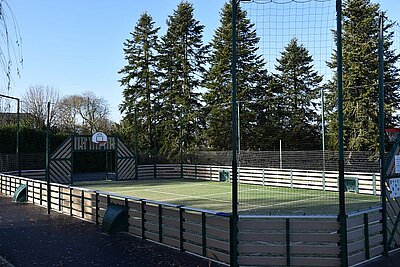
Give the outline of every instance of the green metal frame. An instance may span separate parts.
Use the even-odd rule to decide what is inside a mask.
[[[379,78],[379,124],[380,156],[381,174],[380,180],[381,194],[382,216],[382,223],[383,243],[384,249],[383,254],[388,256],[388,252],[387,219],[386,196],[386,180],[387,168],[385,165],[385,152],[384,129],[385,125],[384,104],[384,62],[383,29],[383,14],[381,14],[379,20]],[[392,149],[391,157],[393,157],[395,146],[398,146],[398,142]]]
[[[233,0],[231,1],[232,7],[232,64],[231,68],[232,82],[232,214],[230,223],[231,237],[231,260],[230,264],[234,267],[238,266],[238,222],[238,183],[237,148],[237,104],[237,46],[236,42],[237,32],[236,24],[237,18],[237,9],[240,1]]]

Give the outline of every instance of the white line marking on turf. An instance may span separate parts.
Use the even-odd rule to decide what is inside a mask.
[[[269,205],[264,205],[246,204],[241,204],[244,205],[252,206],[255,208],[242,209],[245,210],[250,210],[262,208],[274,207],[277,206],[286,205],[290,203],[303,202],[309,201],[313,199],[318,199],[326,197],[327,196],[319,196],[317,197],[316,197],[304,199],[297,200],[284,202],[271,204]]]
[[[178,196],[182,196],[180,198],[176,198],[163,200],[164,201],[183,200],[181,199],[190,199],[194,198],[199,199],[205,199],[214,201],[218,202],[229,203],[232,201],[228,201],[216,199],[205,198],[201,196],[194,196],[182,194],[176,193],[165,192],[161,191],[152,190],[148,189],[150,190],[143,190],[146,191],[163,194]]]

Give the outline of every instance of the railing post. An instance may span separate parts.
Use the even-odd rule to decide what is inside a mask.
[[[143,200],[141,200],[141,229],[142,227],[141,232],[141,238],[144,239],[145,239],[145,201]]]
[[[73,191],[71,187],[69,187],[69,200],[70,204],[69,202],[70,206],[70,216],[74,215],[73,214],[73,206],[72,195],[72,191]]]
[[[58,192],[59,206],[59,210],[61,213],[62,209],[62,200],[61,187],[62,186],[58,185]]]
[[[370,252],[369,235],[369,226],[368,213],[364,213],[364,230],[365,252],[365,256],[367,260],[370,259]]]
[[[204,212],[201,213],[202,217],[202,255],[205,257],[207,257],[207,237],[206,220],[206,213]]]
[[[180,206],[179,207],[179,230],[180,240],[180,244],[179,248],[182,253],[184,250],[183,243],[184,245],[184,240],[183,231],[184,233],[183,222],[184,220],[183,215],[184,209]]]
[[[237,241],[237,230],[238,232],[237,226],[238,224],[237,217],[232,214],[229,216],[230,232],[230,266],[238,266],[238,262]]]
[[[81,190],[81,217],[84,218],[84,190]]]
[[[291,252],[290,235],[290,219],[288,218],[286,218],[286,265],[289,266],[291,265]]]
[[[99,204],[98,206],[99,200],[99,193],[97,192],[95,192],[95,217],[96,217],[95,219],[96,225],[99,225]]]
[[[162,204],[158,204],[158,214],[159,222],[158,220],[159,226],[159,242],[162,243],[163,241],[163,222],[162,218],[163,214]]]

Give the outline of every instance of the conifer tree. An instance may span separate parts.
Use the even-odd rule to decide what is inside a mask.
[[[374,4],[369,0],[346,0],[343,6],[342,38],[343,54],[343,104],[344,126],[344,144],[347,150],[363,150],[376,152],[379,146],[378,113],[379,94],[378,85],[378,43],[380,4]],[[393,114],[395,110],[399,108],[399,69],[394,66],[400,57],[394,53],[391,47],[393,40],[392,23],[386,23],[384,30],[384,64],[385,74],[384,78],[385,86],[385,125],[392,125],[398,121],[398,115]],[[337,149],[337,135],[338,131],[337,116],[337,103],[336,76],[328,85],[328,111],[330,109],[328,134],[330,149]],[[328,64],[332,69],[336,69],[336,54],[332,55],[332,61]]]
[[[119,81],[121,85],[126,88],[123,91],[123,102],[120,106],[120,110],[125,114],[124,120],[126,120],[132,124],[134,123],[134,116],[135,108],[137,111],[138,127],[140,146],[140,150],[149,152],[152,148],[152,128],[154,117],[153,111],[158,93],[159,74],[158,67],[158,52],[159,46],[157,33],[160,29],[154,26],[155,23],[152,18],[148,13],[143,13],[139,19],[131,35],[131,39],[127,39],[124,43],[124,47],[125,59],[127,63],[118,73],[124,75]]]
[[[313,70],[312,57],[304,46],[299,44],[296,38],[293,38],[285,48],[277,62],[276,70],[278,71],[276,78],[280,88],[278,96],[280,111],[281,109],[280,118],[281,132],[286,140],[283,140],[286,147],[294,150],[318,148],[320,145],[320,138],[318,117],[316,106],[317,98],[319,91],[319,85],[323,77],[318,75],[317,71]]]
[[[232,8],[231,4],[226,3],[223,7],[221,12],[220,25],[216,31],[211,42],[212,52],[210,59],[210,67],[205,76],[204,86],[208,89],[205,95],[205,100],[207,108],[207,126],[206,135],[211,149],[231,149],[232,121],[231,97],[232,85],[231,79],[232,39]],[[265,87],[267,79],[264,60],[261,56],[257,54],[259,39],[254,28],[254,24],[250,22],[245,11],[238,7],[237,14],[237,79],[238,97],[240,112],[240,117],[241,145],[243,149],[255,148],[255,134],[257,126],[257,115],[254,102],[261,97],[269,89]]]
[[[194,18],[194,10],[193,5],[187,2],[181,2],[167,21],[167,32],[162,38],[162,47],[160,55],[160,68],[162,71],[162,76],[161,93],[160,97],[162,104],[160,111],[161,130],[158,131],[161,145],[161,153],[170,157],[178,154],[180,149],[187,153],[189,153],[198,147],[201,132],[203,124],[199,113],[202,107],[201,102],[201,95],[199,91],[208,55],[209,47],[203,44],[203,34],[204,26]]]

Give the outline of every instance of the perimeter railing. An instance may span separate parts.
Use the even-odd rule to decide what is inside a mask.
[[[66,214],[101,225],[107,208],[110,203],[128,207],[129,223],[128,233],[149,240],[228,265],[232,262],[232,255],[231,230],[232,219],[231,214],[192,208],[144,199],[129,197],[71,186],[51,183],[50,188],[50,204],[51,210]],[[240,266],[270,265],[279,266],[339,266],[341,262],[339,235],[340,225],[337,215],[331,216],[240,216],[238,223],[238,241],[237,246],[238,256],[237,260]],[[377,208],[348,214],[346,227],[348,235],[348,261],[350,266],[358,264],[381,254],[383,250],[382,223],[382,208]],[[28,202],[45,207],[47,206],[47,185],[45,181],[4,174],[0,174],[0,191],[2,195],[12,196],[20,185],[27,185]],[[216,172],[201,166],[196,166],[195,171],[199,177],[207,177],[204,171]],[[172,175],[171,167],[164,166],[163,171]],[[191,177],[187,172],[185,176]]]
[[[230,230],[231,218],[230,214],[198,209],[143,199],[118,195],[60,184],[50,183],[50,204],[51,210],[79,218],[101,225],[107,208],[110,203],[128,207],[129,223],[128,233],[133,235],[178,249],[185,252],[189,252],[211,260],[220,262],[229,265],[230,261]],[[0,174],[0,193],[11,197],[20,185],[27,185],[28,202],[47,208],[47,183],[43,181],[4,174]]]

